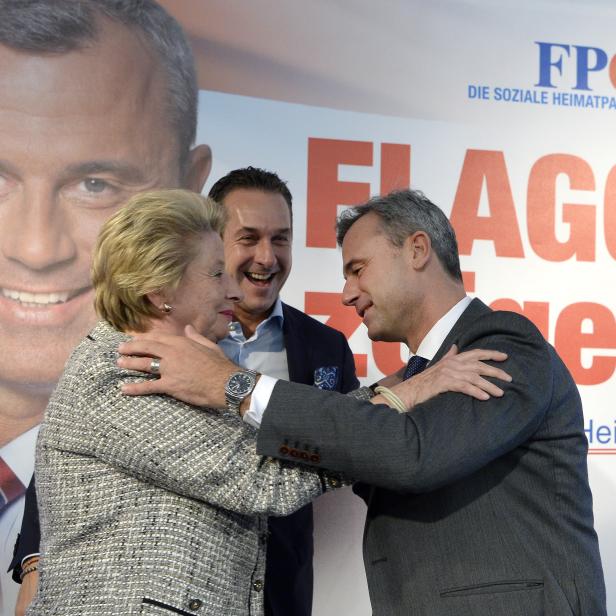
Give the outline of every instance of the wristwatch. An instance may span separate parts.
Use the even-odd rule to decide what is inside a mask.
[[[251,394],[256,384],[257,376],[257,372],[253,370],[244,369],[234,372],[228,379],[225,386],[225,394],[227,409],[232,412],[239,413],[241,403],[247,396]]]

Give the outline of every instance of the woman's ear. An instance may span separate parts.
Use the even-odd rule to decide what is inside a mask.
[[[167,297],[165,293],[159,292],[153,292],[146,294],[147,299],[163,314],[168,314],[173,310],[172,305]]]

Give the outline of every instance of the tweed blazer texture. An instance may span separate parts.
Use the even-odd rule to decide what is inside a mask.
[[[128,338],[101,321],[73,352],[48,406],[37,446],[36,475],[42,534],[42,554],[39,591],[27,615],[157,615],[176,614],[230,616],[257,616],[263,613],[263,585],[268,515],[287,515],[339,483],[336,478],[256,455],[254,431],[237,416],[188,405],[165,396],[127,397],[118,390],[121,384],[144,376],[117,368],[117,345]]]

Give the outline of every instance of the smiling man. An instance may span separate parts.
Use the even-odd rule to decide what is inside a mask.
[[[214,184],[208,195],[223,205],[228,215],[224,236],[226,270],[237,280],[244,297],[235,307],[236,322],[232,326],[228,337],[219,343],[227,357],[244,368],[273,375],[278,378],[347,393],[358,386],[352,354],[343,335],[282,302],[279,294],[290,273],[292,262],[292,196],[285,183],[274,173],[260,169],[250,167],[232,171]],[[265,582],[265,616],[311,616],[313,573],[312,567],[313,541],[312,506],[308,505],[290,516],[270,519]]]
[[[236,279],[244,295],[244,299],[236,308],[236,314],[244,332],[248,338],[254,334],[259,324],[268,317],[279,298],[280,291],[289,276],[292,262],[292,196],[286,185],[276,174],[260,169],[251,167],[233,171],[216,182],[208,195],[224,205],[228,215],[228,220],[225,235],[225,257],[228,269]]]
[[[195,136],[197,87],[191,53],[179,25],[152,0],[117,2],[110,0],[0,0],[0,297],[0,478],[9,482],[9,502],[0,502],[0,565],[3,575],[8,567],[23,508],[23,488],[32,474],[36,431],[49,396],[73,347],[87,332],[95,320],[89,278],[90,253],[100,226],[130,195],[149,188],[183,186],[200,192],[210,169],[210,151],[206,145],[190,149]],[[0,579],[1,613],[10,614],[18,587],[6,577]]]

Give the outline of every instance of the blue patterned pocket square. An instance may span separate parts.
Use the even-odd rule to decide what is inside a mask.
[[[325,390],[335,390],[338,383],[339,370],[337,366],[325,366],[315,369],[314,374],[314,385],[319,388]]]

